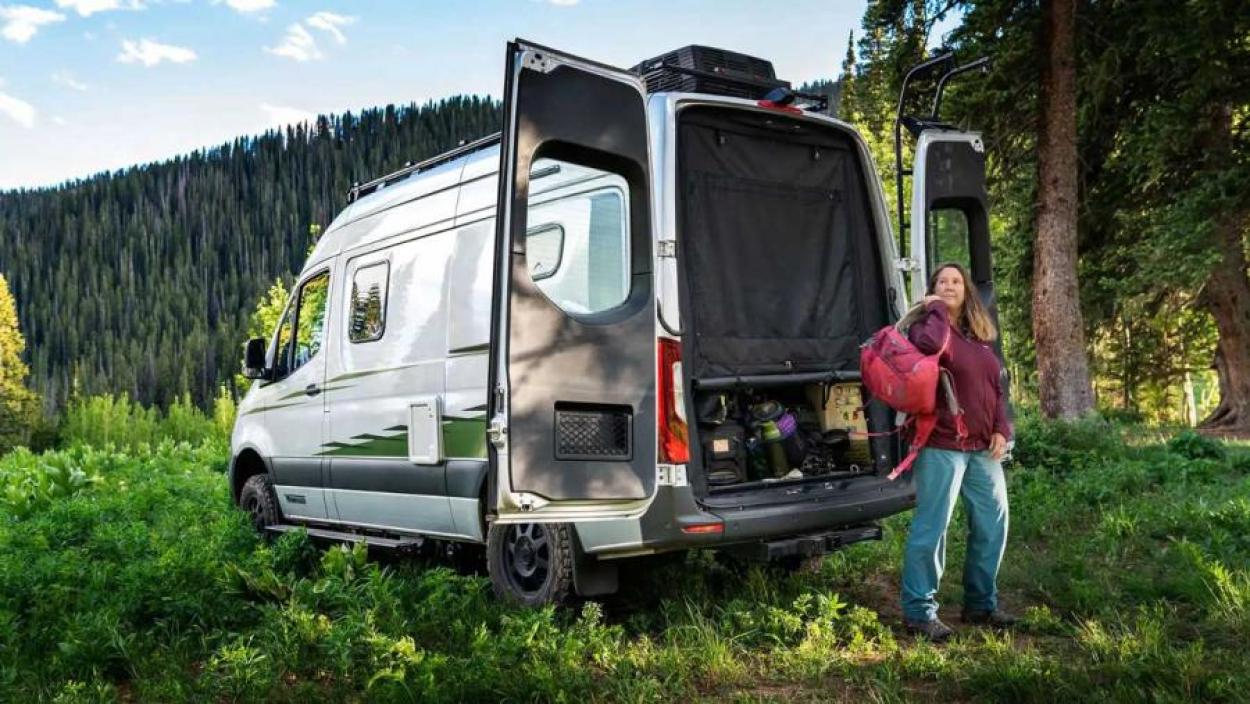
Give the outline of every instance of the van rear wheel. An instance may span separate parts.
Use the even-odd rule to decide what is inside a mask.
[[[526,524],[492,524],[488,530],[487,549],[488,571],[495,594],[502,599],[516,604],[533,607],[567,602],[573,590],[573,551],[571,531],[567,524],[530,523]]]
[[[248,516],[254,528],[262,534],[267,526],[281,524],[281,513],[270,477],[263,473],[248,478],[241,489],[239,499],[239,506]]]

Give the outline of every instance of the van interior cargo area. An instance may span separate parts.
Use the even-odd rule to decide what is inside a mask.
[[[700,445],[704,481],[709,494],[762,487],[776,483],[817,478],[825,480],[850,478],[874,473],[873,455],[868,438],[862,387],[856,382],[844,383],[813,383],[758,389],[737,387],[721,390],[700,390],[695,393],[697,435]]]
[[[891,428],[891,414],[881,403],[867,401],[858,380],[859,344],[890,320],[889,297],[862,164],[851,136],[834,128],[780,114],[701,106],[684,109],[678,116],[679,260],[683,262],[683,364],[693,463],[702,476],[694,482],[705,496],[820,479],[833,480],[884,474],[897,456],[895,438],[867,436]]]

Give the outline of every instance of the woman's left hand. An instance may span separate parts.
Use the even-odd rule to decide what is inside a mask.
[[[1001,433],[993,433],[989,449],[989,453],[992,459],[997,460],[1001,459],[1005,454],[1007,447],[1007,440]]]

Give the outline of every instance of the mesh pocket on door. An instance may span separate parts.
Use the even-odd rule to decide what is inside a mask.
[[[629,460],[632,456],[632,409],[627,406],[571,405],[557,404],[555,411],[555,457],[559,460]]]

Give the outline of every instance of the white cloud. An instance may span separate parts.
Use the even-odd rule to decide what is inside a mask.
[[[573,6],[579,4],[580,0],[547,0],[550,4],[558,6]]]
[[[151,67],[166,61],[174,63],[186,63],[196,60],[197,56],[192,49],[159,43],[145,38],[137,42],[125,39],[122,43],[122,51],[117,57],[117,61],[124,63],[141,63],[146,67]]]
[[[286,34],[279,45],[275,47],[265,47],[265,52],[302,62],[324,59],[324,55],[317,43],[317,39],[303,24],[329,34],[340,45],[345,44],[347,40],[341,28],[356,23],[357,17],[340,15],[322,10],[310,16],[302,23],[296,23],[289,26]]]
[[[52,122],[58,126],[67,126],[67,121],[63,117],[59,116],[52,116]]]
[[[4,115],[25,128],[33,128],[37,113],[32,105],[22,100],[0,91],[0,114]]]
[[[51,77],[54,83],[81,92],[88,90],[88,86],[78,80],[68,71],[56,71]]]
[[[225,0],[225,3],[231,8],[240,13],[254,13],[273,8],[276,4],[275,0]]]
[[[144,10],[143,0],[95,0],[56,0],[57,7],[75,10],[82,18],[100,12],[125,9],[134,10]]]
[[[306,21],[309,26],[331,34],[340,45],[346,43],[346,38],[340,28],[352,24],[356,21],[355,17],[344,16],[324,11],[320,11],[309,17]]]
[[[65,16],[60,13],[26,5],[14,5],[12,6],[0,6],[0,21],[3,25],[0,29],[0,35],[9,40],[21,44],[26,42],[37,33],[40,26],[65,20]]]
[[[293,107],[279,106],[263,103],[259,106],[266,116],[266,127],[279,127],[304,122],[314,122],[317,116],[315,113]]]
[[[324,57],[317,45],[313,36],[300,24],[296,23],[290,26],[281,44],[276,47],[265,47],[266,51],[275,55],[292,59],[299,62],[304,62],[312,60],[318,60]]]

